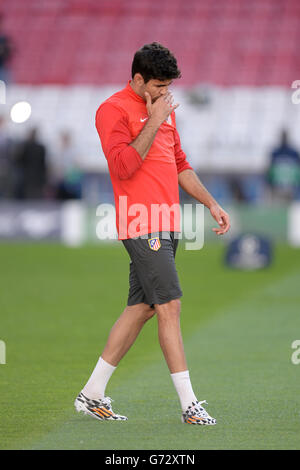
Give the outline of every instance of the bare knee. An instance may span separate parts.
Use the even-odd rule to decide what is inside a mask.
[[[144,318],[145,322],[151,319],[155,314],[156,313],[154,308],[149,307],[151,306],[146,306],[144,310]]]
[[[181,307],[181,303],[180,299],[176,299],[168,302],[164,304],[156,305],[155,306],[156,311],[158,316],[162,319],[178,319],[180,315]]]
[[[148,304],[140,303],[142,304],[138,304],[131,307],[128,307],[132,310],[132,314],[142,322],[146,322],[152,318],[155,314],[156,313],[154,308],[151,308]]]

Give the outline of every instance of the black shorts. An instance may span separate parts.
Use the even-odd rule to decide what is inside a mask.
[[[157,237],[149,234],[148,238],[142,238],[142,237],[124,240],[122,241],[131,259],[130,265],[129,286],[128,305],[135,305],[141,303],[145,303],[153,308],[155,304],[162,304],[181,297],[182,293],[175,265],[175,257],[178,241],[174,236],[174,232],[160,232]]]

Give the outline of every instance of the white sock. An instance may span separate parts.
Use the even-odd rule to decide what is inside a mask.
[[[111,365],[104,360],[100,357],[88,381],[85,386],[82,390],[82,392],[87,398],[94,399],[105,398],[105,390],[108,382],[110,378],[116,367]]]
[[[193,391],[188,370],[185,371],[171,374],[172,379],[176,390],[178,394],[183,412],[185,412],[190,405],[197,400],[197,399]]]

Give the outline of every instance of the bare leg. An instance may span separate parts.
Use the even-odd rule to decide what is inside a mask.
[[[150,308],[148,304],[141,303],[133,306],[127,306],[112,328],[109,335],[106,345],[101,356],[105,361],[114,366],[117,366],[120,361],[130,348],[134,342],[145,323],[155,314],[155,310]]]
[[[157,314],[158,324],[158,333],[160,345],[171,374],[187,370],[187,366],[180,326],[180,308],[181,304],[179,299],[177,299],[161,305],[155,304],[155,310]]]

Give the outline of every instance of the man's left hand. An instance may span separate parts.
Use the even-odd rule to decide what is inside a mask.
[[[226,233],[230,228],[230,224],[229,215],[217,204],[215,204],[210,207],[210,211],[212,216],[217,222],[218,223],[220,228],[213,228],[212,230],[218,235],[222,235]]]

